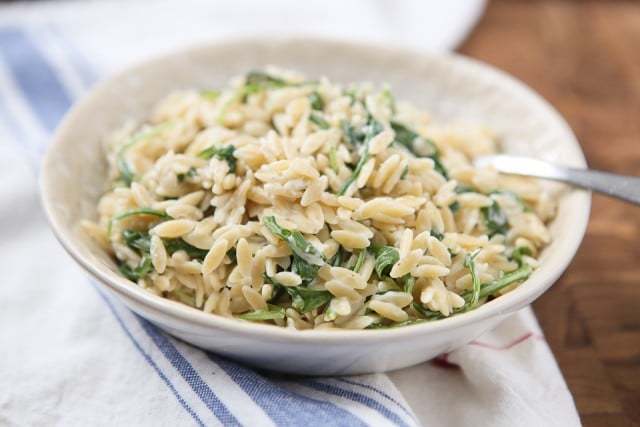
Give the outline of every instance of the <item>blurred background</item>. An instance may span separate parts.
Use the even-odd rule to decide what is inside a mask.
[[[425,51],[457,51],[486,62],[512,74],[541,94],[564,116],[577,135],[591,167],[631,175],[640,175],[640,1],[467,0],[431,1],[352,0],[258,1],[211,2],[192,0],[170,1],[136,1],[0,2],[0,53],[11,56],[14,71],[0,67],[0,115],[26,126],[23,149],[36,171],[49,134],[61,117],[61,113],[99,78],[144,58],[204,40],[254,34],[310,34],[402,45]],[[640,425],[640,208],[594,194],[591,221],[580,251],[562,279],[534,304],[536,314],[573,395],[584,425]],[[35,112],[19,101],[5,104],[9,71],[15,75],[34,78],[41,82],[42,92]],[[47,92],[47,80],[58,76],[63,80],[64,93]],[[34,53],[53,66],[55,73],[33,67]]]

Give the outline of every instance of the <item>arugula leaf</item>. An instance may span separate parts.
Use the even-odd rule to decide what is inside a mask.
[[[171,219],[173,218],[164,212],[148,208],[135,208],[120,212],[111,218],[108,224],[107,231],[107,235],[110,237],[113,225],[115,222],[127,217],[141,215],[147,215],[156,216],[160,218]]]
[[[482,284],[479,296],[480,299],[488,297],[494,294],[504,288],[516,282],[524,280],[529,277],[532,271],[532,267],[524,262],[519,268],[497,279]],[[461,295],[467,302],[472,296],[472,291],[468,291]]]
[[[289,84],[282,79],[268,74],[262,71],[252,70],[246,74],[245,79],[245,85],[258,85],[267,84],[277,86],[285,86]]]
[[[519,268],[497,279],[481,284],[479,292],[477,295],[478,301],[488,297],[494,294],[504,288],[514,283],[527,279],[532,271],[532,267],[524,262]],[[429,310],[419,303],[415,302],[411,306],[428,320],[442,319],[446,317],[442,313]],[[476,293],[476,289],[470,289],[461,295],[468,305],[458,309],[454,309],[450,315],[454,315],[469,309],[468,307],[472,302]]]
[[[273,289],[271,297],[267,302],[270,303],[276,300],[284,291],[285,286],[273,280],[266,272],[262,274],[263,280],[264,278],[265,283],[269,284],[273,286]]]
[[[227,251],[226,255],[230,258],[231,262],[236,262],[237,258],[236,252],[236,248],[234,247],[233,247]]]
[[[380,323],[373,323],[364,328],[370,330],[377,329],[385,329],[390,327],[390,324]]]
[[[318,92],[317,91],[313,91],[308,97],[310,101],[312,109],[314,110],[323,111],[324,107],[324,103],[322,98]]]
[[[431,230],[429,231],[430,235],[434,237],[440,241],[442,241],[444,238],[444,234],[437,232],[433,230]]]
[[[177,175],[178,182],[181,183],[187,178],[193,178],[197,173],[196,169],[193,166],[189,167],[189,168],[186,173],[182,173]]]
[[[365,134],[359,130],[354,127],[350,122],[343,118],[340,123],[343,134],[343,138],[350,146],[357,147],[363,143],[365,138]]]
[[[175,290],[171,292],[173,294],[184,303],[188,305],[195,306],[195,297],[194,297],[183,292],[178,290]]]
[[[489,232],[489,238],[497,234],[501,234],[506,235],[508,228],[508,223],[507,216],[501,208],[497,201],[494,200],[492,204],[486,207],[482,207],[481,211],[485,218],[487,227]]]
[[[124,230],[122,234],[126,245],[132,249],[139,251],[141,253],[150,252],[150,244],[151,236],[146,232],[137,231],[129,230]]]
[[[263,275],[265,282],[274,286],[274,292],[272,296],[271,301],[275,300],[284,289],[291,296],[293,309],[294,308],[303,313],[308,312],[329,302],[333,296],[327,290],[315,290],[300,286],[293,287],[285,286],[279,283],[265,273]]]
[[[208,100],[215,101],[221,94],[222,93],[218,90],[204,89],[199,91],[199,95],[204,98]]]
[[[356,262],[352,270],[357,273],[359,272],[363,265],[366,257],[367,252],[367,248],[361,249],[356,260]]]
[[[366,127],[366,135],[363,143],[362,154],[353,172],[338,191],[337,194],[339,196],[343,195],[352,183],[356,180],[365,164],[370,159],[369,144],[372,139],[383,130],[382,125],[370,117],[369,123]]]
[[[412,325],[426,322],[431,319],[417,318],[418,319],[412,319],[400,322],[386,323],[374,323],[366,327],[365,329],[391,329],[408,326]]]
[[[236,159],[234,155],[235,147],[234,145],[229,145],[226,147],[220,147],[213,145],[199,152],[196,157],[206,160],[210,160],[213,156],[220,160],[226,161],[228,164],[230,173],[236,173]]]
[[[408,165],[405,165],[405,166],[402,173],[400,177],[400,180],[404,180],[408,174],[409,170]]]
[[[425,319],[429,320],[433,320],[440,319],[446,317],[440,312],[432,311],[424,307],[421,303],[415,302],[412,305],[413,309],[422,315],[423,315]]]
[[[389,87],[385,86],[382,91],[381,95],[382,101],[386,102],[389,107],[393,116],[396,114],[396,108],[395,99]]]
[[[224,116],[231,106],[240,101],[245,101],[248,95],[253,94],[268,89],[279,88],[288,86],[289,84],[282,79],[270,75],[261,71],[250,71],[245,77],[245,85],[238,90],[224,102],[219,111],[216,120],[217,124],[222,124]]]
[[[408,274],[404,276],[404,278],[403,291],[408,294],[412,295],[416,280],[415,277],[414,277],[409,274]]]
[[[417,133],[400,123],[395,121],[391,121],[390,124],[395,133],[395,142],[405,147],[417,157],[435,157],[439,156],[439,151],[436,145],[431,141],[425,138],[420,137]]]
[[[470,186],[466,185],[458,185],[454,188],[454,192],[457,194],[470,193],[477,193],[478,191],[474,188]],[[460,204],[457,200],[450,205],[449,206],[450,211],[455,214],[460,208]]]
[[[520,266],[524,264],[523,256],[531,256],[532,254],[531,249],[527,247],[522,246],[515,249],[511,252],[510,259],[516,261],[518,264]]]
[[[143,254],[150,252],[151,235],[147,232],[128,230],[123,230],[123,238],[127,246]],[[175,239],[162,239],[163,243],[169,255],[181,250],[185,251],[190,257],[195,258],[202,261],[208,252],[206,249],[200,249],[189,244],[179,237]]]
[[[285,287],[286,290],[292,298],[292,307],[303,313],[306,313],[325,304],[329,303],[333,296],[329,291],[323,290],[316,290],[298,286],[299,287]]]
[[[122,263],[119,267],[120,271],[129,279],[135,281],[145,276],[150,272],[152,267],[150,254],[151,238],[150,234],[147,232],[131,230],[124,230],[122,234],[126,245],[132,249],[136,250],[141,256],[141,261],[137,267],[131,268],[127,263]],[[162,239],[163,243],[169,255],[183,249],[190,257],[195,258],[202,261],[208,252],[208,250],[199,249],[189,244],[180,238],[175,239]]]
[[[388,275],[390,271],[393,266],[399,259],[399,254],[398,250],[394,247],[388,246],[371,246],[370,249],[373,253],[375,257],[375,270],[379,278],[382,278]]]
[[[333,144],[329,148],[329,164],[332,170],[337,174],[339,171],[339,166],[337,157],[336,148]]]
[[[468,268],[470,272],[472,279],[472,284],[471,295],[465,310],[470,310],[476,307],[479,301],[480,295],[481,286],[479,276],[477,271],[477,267],[475,259],[479,253],[481,249],[480,248],[470,254],[468,252],[465,256],[464,267]]]
[[[124,276],[131,280],[135,282],[144,277],[151,271],[152,265],[150,254],[144,254],[141,258],[137,267],[131,268],[128,264],[123,262],[119,265],[119,269]]]
[[[421,137],[417,133],[406,126],[398,122],[392,120],[390,124],[396,135],[394,142],[403,146],[417,157],[430,157],[435,163],[434,169],[444,177],[447,178],[447,173],[440,159],[440,153],[436,144],[431,140]]]
[[[341,266],[344,260],[344,251],[342,247],[340,246],[337,251],[334,255],[329,261],[328,263],[332,266],[336,267],[337,266]]]
[[[478,191],[474,188],[470,186],[466,185],[458,185],[454,188],[454,192],[457,194],[470,193],[477,193]]]
[[[352,106],[359,100],[356,93],[356,89],[354,88],[352,88],[348,90],[343,90],[342,95],[345,96],[349,97],[351,100],[350,106]]]
[[[321,129],[325,130],[330,128],[330,126],[328,122],[321,116],[317,114],[313,113],[312,112],[309,116],[309,121],[310,121],[316,125]]]
[[[293,231],[280,227],[277,223],[274,216],[267,216],[263,218],[263,222],[268,229],[274,234],[282,239],[289,246],[293,253],[303,260],[310,264],[317,266],[322,266],[325,262],[325,258],[323,254],[303,237],[301,233],[297,231]]]
[[[180,238],[176,239],[167,239],[163,240],[164,245],[167,251],[170,255],[178,251],[182,250],[186,252],[188,256],[203,261],[207,254],[208,250],[195,247],[189,244]]]
[[[216,120],[218,124],[222,124],[224,116],[231,106],[240,101],[246,101],[248,95],[260,92],[264,90],[282,88],[292,86],[300,86],[317,84],[317,81],[309,81],[298,83],[290,83],[280,78],[261,71],[254,70],[247,73],[245,77],[245,84],[231,96],[227,99],[220,109]]]
[[[120,172],[120,178],[127,187],[130,187],[135,180],[136,175],[134,171],[130,168],[128,163],[124,157],[119,155],[116,160],[117,162],[118,168]]]
[[[125,152],[134,146],[144,141],[159,135],[166,130],[175,126],[175,123],[164,123],[145,131],[139,132],[131,137],[122,146],[119,150],[116,157],[116,163],[120,172],[120,178],[128,188],[135,179],[136,174],[131,168],[125,156]]]
[[[262,320],[266,320],[285,319],[285,308],[269,304],[268,305],[269,311],[257,311],[245,313],[237,316],[238,318],[246,320],[258,321]]]
[[[291,265],[291,271],[299,275],[304,283],[306,284],[312,281],[317,275],[320,267],[316,265],[311,264],[305,261],[305,260],[294,254],[293,259]]]

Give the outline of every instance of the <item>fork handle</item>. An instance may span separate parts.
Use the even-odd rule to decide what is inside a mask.
[[[563,167],[557,167],[558,173],[554,176],[542,176],[543,174],[539,177],[563,181],[585,188],[590,189],[636,204],[640,205],[640,178],[595,170],[585,170]]]

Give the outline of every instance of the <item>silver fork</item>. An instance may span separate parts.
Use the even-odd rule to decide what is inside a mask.
[[[532,158],[502,154],[479,156],[474,162],[475,167],[493,166],[498,172],[510,174],[529,176],[560,181],[595,191],[636,204],[640,204],[640,177],[629,176],[588,169],[578,169],[558,165]]]

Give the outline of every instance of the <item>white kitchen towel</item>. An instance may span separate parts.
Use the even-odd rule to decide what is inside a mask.
[[[0,6],[0,263],[4,276],[0,286],[0,426],[117,426],[302,425],[501,426],[580,425],[573,401],[530,308],[521,311],[475,341],[433,361],[387,374],[326,378],[297,377],[260,372],[192,347],[162,332],[98,290],[62,250],[48,230],[38,199],[37,170],[50,135],[68,107],[95,79],[134,60],[205,36],[209,39],[222,33],[201,28],[204,20],[191,27],[180,20],[178,10],[198,8],[215,25],[233,27],[228,23],[243,16],[237,10],[227,11],[219,2],[207,9],[206,3],[184,0],[178,4],[162,2],[54,3]],[[180,23],[171,28],[181,35],[175,44],[155,33],[172,13]],[[240,2],[247,11],[254,5],[266,19],[270,4],[282,8],[285,2],[248,2]],[[414,30],[420,40],[442,40],[433,27]],[[460,36],[436,46],[440,49],[453,47]],[[139,30],[155,34],[148,41],[139,41]],[[270,16],[283,26],[282,13]],[[354,27],[350,31],[359,32],[354,20],[342,19]],[[295,9],[295,13],[315,13],[314,9]],[[405,7],[419,7],[413,2],[397,2]],[[391,4],[376,0],[371,7]],[[367,22],[358,21],[358,25],[373,25],[375,20]],[[369,3],[353,2],[364,9]],[[330,1],[309,4],[332,5]],[[336,32],[330,25],[323,30]]]

